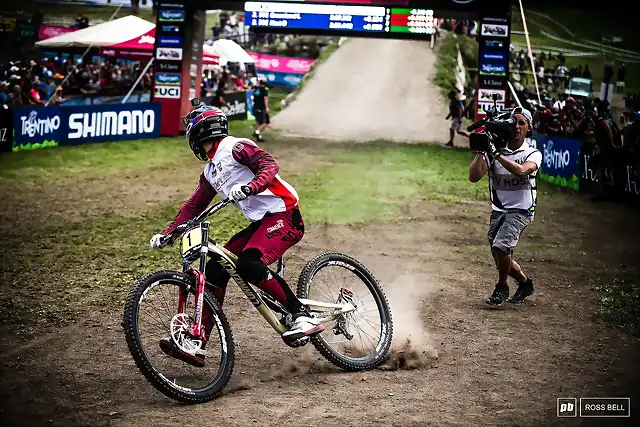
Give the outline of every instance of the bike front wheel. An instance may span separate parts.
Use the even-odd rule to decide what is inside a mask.
[[[188,336],[185,331],[193,320],[195,301],[195,281],[193,277],[179,271],[158,271],[140,278],[129,293],[125,302],[123,327],[127,344],[135,363],[146,378],[155,388],[170,398],[187,403],[201,403],[211,400],[217,396],[227,384],[233,372],[235,348],[232,334],[228,321],[216,299],[208,290],[204,291],[202,325],[208,324],[211,330],[207,332],[206,346],[200,341]],[[185,362],[184,353],[182,359],[174,356],[180,348],[204,358],[204,366],[198,366]],[[183,313],[178,313],[179,301],[181,293],[184,303]],[[167,344],[172,345],[167,351]]]
[[[297,297],[335,303],[352,302],[357,310],[340,316],[329,324],[325,324],[325,331],[318,335],[311,337],[312,344],[326,359],[337,366],[350,371],[360,371],[374,368],[385,360],[392,341],[393,325],[391,313],[387,299],[380,285],[374,276],[362,263],[351,257],[340,253],[331,252],[318,255],[306,264],[300,275],[297,288]]]

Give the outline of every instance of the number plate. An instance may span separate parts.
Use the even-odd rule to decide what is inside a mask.
[[[182,236],[182,254],[185,255],[189,254],[200,248],[202,241],[202,234],[201,227],[197,227],[190,230]]]

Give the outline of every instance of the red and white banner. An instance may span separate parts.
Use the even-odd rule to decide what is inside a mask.
[[[315,60],[303,58],[297,58],[278,56],[252,52],[247,52],[255,61],[256,69],[263,71],[279,72],[291,74],[304,74],[308,72]]]
[[[64,34],[76,31],[78,30],[75,28],[64,27],[56,26],[44,25],[40,25],[39,32],[38,36],[39,40],[44,40]]]

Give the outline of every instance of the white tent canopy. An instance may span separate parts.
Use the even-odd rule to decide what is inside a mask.
[[[103,47],[127,41],[146,33],[154,28],[155,24],[135,16],[131,15],[76,31],[68,33],[48,39],[36,42],[35,45],[41,48],[70,47]]]
[[[224,65],[228,62],[235,62],[244,64],[247,63],[255,63],[254,59],[239,45],[235,41],[228,39],[220,39],[213,42],[213,51],[215,55],[219,56],[220,60],[220,65]]]

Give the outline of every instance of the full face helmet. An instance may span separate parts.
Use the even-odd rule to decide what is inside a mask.
[[[207,142],[213,142],[228,136],[228,121],[226,115],[220,108],[203,105],[197,105],[195,109],[182,118],[186,129],[186,138],[195,157],[202,161],[208,161],[207,153],[204,149],[203,145]]]

